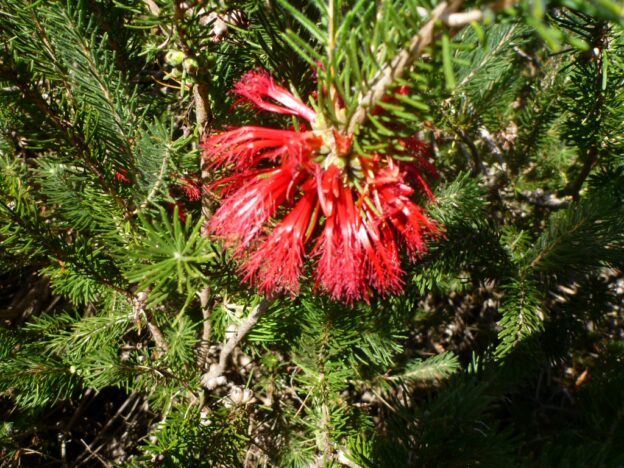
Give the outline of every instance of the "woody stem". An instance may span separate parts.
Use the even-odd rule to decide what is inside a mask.
[[[238,326],[233,334],[223,346],[220,352],[218,363],[212,365],[209,371],[203,375],[201,381],[204,386],[208,388],[212,388],[212,381],[224,373],[228,361],[231,355],[239,344],[247,335],[260,319],[267,311],[273,302],[272,299],[264,298]]]
[[[437,21],[443,17],[455,12],[462,4],[464,0],[455,0],[450,3],[442,2],[432,11],[430,17],[410,41],[409,45],[398,53],[391,61],[381,68],[377,74],[367,84],[368,90],[359,96],[358,105],[347,124],[347,134],[352,134],[368,119],[368,113],[384,96],[388,87],[398,79],[402,77],[415,60],[419,57],[425,47],[432,43],[434,39],[434,29]]]
[[[491,13],[508,7],[514,4],[513,0],[499,0],[480,10],[471,10],[463,12],[458,12],[464,0],[452,0],[442,2],[432,10],[429,18],[412,38],[407,46],[398,53],[390,62],[383,66],[375,76],[366,84],[365,89],[358,98],[358,106],[349,119],[346,126],[347,134],[353,134],[367,120],[370,110],[375,108],[385,95],[388,88],[406,73],[414,62],[422,53],[426,47],[433,43],[436,38],[435,28],[440,22],[450,29],[458,29],[468,24],[481,21],[485,18],[487,13]]]

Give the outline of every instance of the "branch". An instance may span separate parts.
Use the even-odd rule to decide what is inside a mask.
[[[518,198],[536,206],[554,210],[567,208],[570,204],[570,200],[565,198],[559,198],[553,193],[547,192],[542,189],[538,189],[534,191],[524,191],[517,194]]]
[[[149,292],[149,290],[140,291],[132,300],[132,303],[134,311],[134,318],[137,323],[140,319],[140,314],[145,316],[149,331],[156,345],[159,350],[166,353],[168,350],[168,346],[162,332],[154,320],[152,315],[146,308],[146,304]]]
[[[152,0],[143,0],[143,2],[147,7],[151,14],[155,16],[159,16],[161,11],[159,6]]]
[[[200,133],[200,138],[204,133],[209,120],[210,108],[208,94],[208,85],[204,82],[198,80],[193,88],[193,92],[195,105],[196,123]]]
[[[209,96],[209,88],[207,83],[202,79],[207,75],[207,71],[204,66],[200,66],[193,88],[193,92],[195,109],[196,125],[199,132],[200,143],[209,124],[211,114]],[[210,299],[211,292],[209,286],[201,290],[199,294],[200,298],[203,319],[202,334],[199,346],[197,352],[197,364],[199,368],[203,370],[207,364],[210,346],[211,332],[211,319],[213,303]],[[210,206],[209,192],[205,189],[206,182],[210,179],[210,172],[203,161],[200,157],[200,166],[202,186],[201,207],[201,215],[206,224],[213,213]]]
[[[480,22],[491,16],[498,11],[512,6],[517,0],[499,0],[480,10],[471,10],[464,12],[456,12],[463,3],[463,0],[453,0],[449,2],[444,1],[434,8],[428,20],[411,40],[407,48],[400,51],[389,64],[385,65],[369,83],[369,91],[359,96],[357,108],[347,123],[347,134],[352,134],[368,119],[368,110],[375,108],[376,104],[385,96],[387,88],[395,81],[403,76],[406,71],[421,54],[425,48],[435,40],[434,29],[438,22],[441,22],[451,29],[457,29],[475,22]]]
[[[135,403],[130,413],[133,411],[140,396],[139,392],[132,392],[124,402],[118,409],[117,411],[99,431],[95,438],[93,440],[80,455],[77,459],[75,466],[79,466],[82,463],[86,462],[96,455],[99,450],[103,449],[103,445],[94,450],[96,443],[100,441],[105,435],[106,433],[120,417],[129,405]],[[129,415],[126,415],[126,420],[127,418]]]
[[[199,294],[203,317],[202,334],[197,353],[197,364],[200,369],[204,369],[208,360],[210,346],[211,332],[211,321],[212,305],[210,302],[210,288],[207,287],[201,290]]]
[[[225,370],[227,362],[234,350],[250,331],[253,327],[266,312],[272,303],[273,299],[264,298],[243,321],[239,324],[234,333],[227,341],[221,350],[218,363],[212,365],[209,371],[202,376],[201,382],[204,387],[210,390],[215,388],[218,385],[216,381],[218,377],[222,376]]]
[[[603,76],[603,69],[604,51],[608,50],[609,44],[609,26],[607,22],[602,22],[596,29],[597,36],[594,41],[596,45],[595,50],[597,50],[596,65],[596,74],[594,80],[594,85],[596,92],[594,108],[596,118],[599,119],[605,102],[605,95],[602,88]],[[581,189],[585,181],[598,161],[600,154],[600,143],[595,141],[585,150],[583,165],[578,176],[565,187],[562,192],[563,195],[572,195],[574,200],[579,200]]]
[[[400,51],[389,64],[385,65],[369,83],[369,90],[358,98],[358,106],[347,124],[347,134],[353,134],[357,128],[365,122],[368,117],[368,110],[373,108],[384,96],[388,87],[401,77],[427,46],[434,41],[434,27],[438,21],[447,18],[461,6],[464,0],[453,0],[450,4],[444,1],[433,10],[429,19],[411,40],[407,48]]]
[[[451,28],[455,28],[462,27],[471,23],[476,22],[482,22],[486,15],[486,12],[482,10],[470,10],[470,11],[454,13],[447,13],[442,15],[441,19],[444,23],[446,25]]]

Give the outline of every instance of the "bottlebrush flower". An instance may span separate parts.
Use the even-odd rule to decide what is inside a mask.
[[[401,139],[401,162],[387,155],[359,155],[352,151],[352,136],[343,135],[336,129],[323,127],[314,110],[274,81],[266,72],[252,71],[245,75],[232,90],[261,110],[297,116],[307,122],[307,126],[292,130],[245,126],[209,136],[203,141],[204,156],[210,168],[227,168],[231,174],[214,182],[210,187],[219,189],[224,201],[209,222],[208,231],[222,238],[240,262],[240,269],[243,279],[268,294],[283,293],[298,294],[306,257],[314,260],[314,277],[316,285],[335,299],[350,302],[360,299],[368,300],[373,291],[383,294],[402,292],[403,284],[400,250],[404,250],[411,261],[426,251],[427,239],[438,234],[439,228],[412,198],[417,189],[433,200],[424,175],[435,175],[435,168],[426,159],[426,145],[416,138]],[[409,155],[411,162],[403,161]]]

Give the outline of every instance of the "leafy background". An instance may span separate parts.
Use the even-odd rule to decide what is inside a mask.
[[[201,177],[199,139],[204,132],[244,124],[287,125],[291,122],[232,106],[231,86],[245,71],[261,66],[304,98],[320,88],[320,108],[330,120],[337,118],[322,97],[323,85],[339,88],[351,113],[371,79],[422,26],[425,1],[333,2],[333,11],[323,2],[197,2],[124,0],[0,1],[0,414],[0,450],[3,466],[145,465],[236,466],[619,466],[624,464],[623,279],[624,232],[623,175],[624,65],[621,6],[609,0],[505,3],[465,2],[461,9],[484,8],[486,21],[461,28],[444,28],[397,84],[410,84],[410,93],[362,126],[357,143],[371,149],[390,134],[415,132],[432,145],[440,175],[430,212],[447,230],[422,259],[407,268],[405,294],[347,307],[320,295],[310,286],[297,298],[276,299],[234,353],[222,379],[208,390],[200,378],[218,358],[220,347],[262,299],[237,280],[235,264],[219,244],[200,234],[206,218],[219,201],[210,193],[200,201],[189,199],[181,179]],[[314,76],[317,59],[328,65]],[[402,121],[401,129],[387,127],[392,119]]]

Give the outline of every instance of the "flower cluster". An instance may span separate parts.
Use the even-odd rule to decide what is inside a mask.
[[[252,126],[237,128],[207,137],[203,143],[204,157],[211,168],[226,167],[231,174],[211,184],[220,189],[224,201],[209,222],[208,231],[222,238],[240,261],[240,270],[246,281],[268,294],[282,292],[298,294],[306,256],[315,259],[314,283],[335,299],[350,302],[359,299],[368,300],[373,289],[381,294],[401,292],[403,286],[400,250],[404,250],[412,261],[425,251],[427,238],[438,234],[439,228],[411,198],[416,189],[433,199],[423,174],[435,174],[435,169],[427,160],[426,146],[416,138],[402,140],[401,157],[411,162],[398,161],[387,155],[359,155],[352,151],[351,138],[331,128],[324,128],[317,120],[317,113],[287,90],[280,86],[265,72],[251,71],[235,87],[233,91],[258,108],[275,113],[295,115],[307,121],[308,128],[286,130]]]

